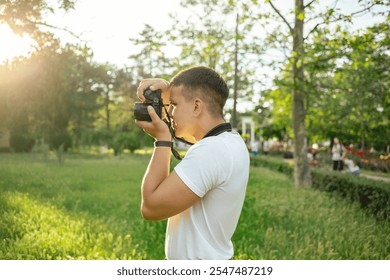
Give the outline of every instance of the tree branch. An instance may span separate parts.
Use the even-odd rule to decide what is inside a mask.
[[[281,18],[286,24],[289,29],[290,33],[293,34],[293,29],[289,23],[286,19],[280,12],[273,4],[271,0],[268,1],[273,9]]]
[[[313,4],[316,0],[312,0],[312,1],[304,6],[304,10],[305,9]]]
[[[28,22],[35,25],[39,25],[47,27],[58,30],[63,31],[71,35],[77,39],[83,42],[87,42],[85,40],[81,39],[80,35],[78,35],[66,28],[56,26],[49,24],[45,22],[41,22],[33,21],[27,19]]]
[[[369,6],[368,6],[361,10],[354,12],[349,15],[339,14],[338,17],[334,18],[333,20],[325,21],[318,23],[311,29],[304,39],[305,41],[309,36],[310,34],[317,30],[318,27],[322,25],[336,22],[342,20],[343,18],[356,16],[360,14],[364,13],[368,11],[377,4],[373,3]]]

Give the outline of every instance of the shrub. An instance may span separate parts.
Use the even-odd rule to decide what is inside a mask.
[[[129,132],[117,132],[114,136],[113,140],[111,144],[111,145],[115,152],[115,155],[120,155],[123,149],[129,149],[131,153],[132,152],[133,152],[141,147],[141,142],[140,137],[138,137],[135,133]]]
[[[338,194],[350,200],[351,201],[359,203],[361,207],[365,209],[372,214],[378,219],[383,220],[388,220],[390,211],[390,184],[383,181],[376,181],[359,176],[359,177],[344,173],[330,171],[317,169],[311,169],[312,181],[312,186],[317,189]],[[282,173],[288,176],[292,176],[293,172],[293,167],[287,163],[279,160],[264,158],[266,157],[251,157],[251,164],[254,166],[259,166],[268,168]]]
[[[113,136],[112,132],[105,128],[100,128],[98,129],[91,129],[83,131],[82,136],[82,144],[88,146],[108,144],[111,143]]]
[[[51,141],[51,147],[55,149],[56,150],[62,149],[66,152],[68,149],[72,147],[72,139],[68,132],[63,132],[55,134]]]
[[[255,166],[264,167],[280,172],[288,176],[292,176],[293,172],[293,166],[288,164],[288,163],[270,158],[262,157],[252,157],[251,160],[251,165]]]
[[[10,145],[14,152],[30,152],[33,146],[34,146],[34,139],[27,134],[19,133],[11,133],[10,140]]]
[[[381,181],[376,181],[361,177],[353,176],[343,173],[320,170],[311,170],[313,187],[324,191],[336,193],[354,202],[358,202],[361,207],[365,209],[379,219],[387,220],[390,212],[390,187],[388,183]]]

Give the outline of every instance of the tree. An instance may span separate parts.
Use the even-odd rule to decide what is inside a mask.
[[[239,1],[241,2],[216,0],[211,1],[201,0],[189,0],[180,2],[182,6],[191,11],[191,15],[187,20],[183,21],[176,20],[174,27],[167,32],[169,39],[182,50],[179,58],[176,63],[180,69],[195,65],[203,65],[211,67],[221,74],[227,82],[228,86],[232,89],[233,97],[229,100],[225,110],[225,114],[230,115],[233,127],[237,129],[237,123],[238,117],[236,111],[237,103],[250,100],[255,91],[255,86],[253,81],[256,81],[255,75],[254,58],[258,55],[261,50],[253,47],[253,34],[249,32],[251,27],[249,16],[251,12],[248,5],[248,1]]]
[[[69,126],[76,127],[76,131],[80,130],[81,124],[80,115],[84,115],[92,109],[95,99],[88,84],[91,79],[91,66],[88,61],[90,54],[86,48],[69,45],[60,48],[58,42],[54,39],[32,53],[31,57],[16,59],[3,67],[4,71],[2,75],[8,78],[0,94],[1,98],[1,105],[7,118],[5,122],[9,128],[14,139],[20,139],[20,135],[33,141],[40,138],[51,144],[53,148],[58,148],[64,141],[66,150],[71,144]]]
[[[156,31],[153,27],[149,25],[145,25],[143,30],[139,34],[138,38],[131,38],[129,39],[131,43],[139,48],[139,52],[129,57],[131,61],[134,78],[135,76],[136,78],[132,80],[140,80],[144,78],[160,76],[164,77],[169,75],[174,72],[173,68],[173,63],[167,59],[163,50],[163,49],[167,42],[164,39],[164,33]]]
[[[310,12],[314,12],[314,5],[318,2],[314,0],[305,5],[303,0],[296,0],[294,10],[294,24],[292,25],[288,20],[274,4],[272,0],[266,0],[270,5],[275,13],[279,16],[286,26],[292,42],[291,54],[293,87],[292,90],[292,118],[294,134],[294,180],[296,186],[311,186],[311,179],[307,156],[307,141],[305,123],[306,110],[305,105],[306,96],[305,87],[305,81],[306,79],[304,69],[306,43],[312,33],[315,33],[317,29],[323,25],[328,25],[332,22],[336,22],[342,20],[351,20],[352,16],[361,14],[367,12],[376,5],[383,4],[383,1],[370,1],[359,11],[347,15],[339,13],[335,8],[329,8],[320,14],[316,14],[310,18]],[[304,19],[313,21],[317,20],[317,22],[311,30],[305,36],[304,31]]]
[[[61,29],[77,37],[78,36],[66,29],[54,26],[44,20],[44,15],[48,13],[54,13],[56,9],[62,9],[66,11],[73,9],[75,4],[76,0],[58,0],[56,6],[53,1],[41,0],[29,0],[31,1],[17,0],[12,1],[4,0],[0,0],[0,23],[3,22],[7,24],[15,33],[20,34],[27,33],[33,38],[37,40],[42,33],[42,27],[47,27],[53,29]]]
[[[303,1],[304,0],[295,0],[295,7],[294,26],[292,26],[274,5],[271,1],[268,1],[274,10],[283,20],[286,24],[292,37],[292,78],[293,82],[292,95],[292,120],[294,135],[294,180],[296,186],[311,186],[311,178],[307,156],[307,141],[305,123],[304,93],[303,89],[304,81],[304,71],[303,67],[304,51],[304,36],[303,32],[305,7]]]
[[[347,38],[348,48],[346,55],[347,58],[342,66],[338,70],[335,76],[335,82],[344,85],[348,85],[348,88],[344,88],[345,96],[346,111],[344,121],[348,122],[350,129],[360,136],[360,146],[363,150],[366,146],[367,140],[371,140],[371,146],[375,143],[370,135],[369,131],[375,131],[385,139],[389,139],[390,135],[388,129],[389,121],[389,114],[387,109],[389,108],[389,71],[387,66],[390,62],[390,58],[388,51],[390,46],[388,38],[390,34],[388,23],[383,23],[358,34]],[[387,144],[382,142],[383,145]]]
[[[387,53],[389,48],[388,34],[389,28],[387,21],[363,30],[351,31],[339,26],[334,31],[327,28],[318,29],[311,42],[306,46],[305,59],[305,76],[307,124],[312,138],[318,138],[315,140],[331,139],[336,136],[346,142],[358,144],[362,148],[367,145],[366,141],[379,149],[385,146],[387,137],[385,127],[389,118],[386,113],[388,90],[388,73],[385,65],[389,58]]]

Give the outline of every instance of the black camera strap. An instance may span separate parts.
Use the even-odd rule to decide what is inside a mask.
[[[219,125],[218,125],[209,131],[203,138],[203,139],[207,137],[214,136],[216,136],[224,132],[230,132],[232,131],[232,127],[230,123],[223,123]]]
[[[209,131],[202,139],[212,136],[216,136],[224,132],[228,132],[232,131],[232,127],[230,123],[223,123],[219,125],[218,125]],[[172,138],[177,140],[178,141],[188,145],[193,145],[194,143],[189,142],[184,139],[185,138],[180,138],[176,137],[172,124],[170,117],[167,110],[164,105],[165,113],[166,111],[167,120],[165,119],[164,121],[167,125],[170,131]],[[183,160],[182,159],[180,155],[176,149],[172,146],[171,151],[175,158],[179,160]]]

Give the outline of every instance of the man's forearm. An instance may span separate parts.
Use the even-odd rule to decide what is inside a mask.
[[[149,165],[146,171],[143,179],[141,193],[142,191],[142,207],[153,207],[152,203],[153,199],[152,198],[153,194],[164,180],[169,175],[170,167],[170,161],[171,153],[170,148],[166,147],[158,147],[154,149],[153,154],[149,163]]]

